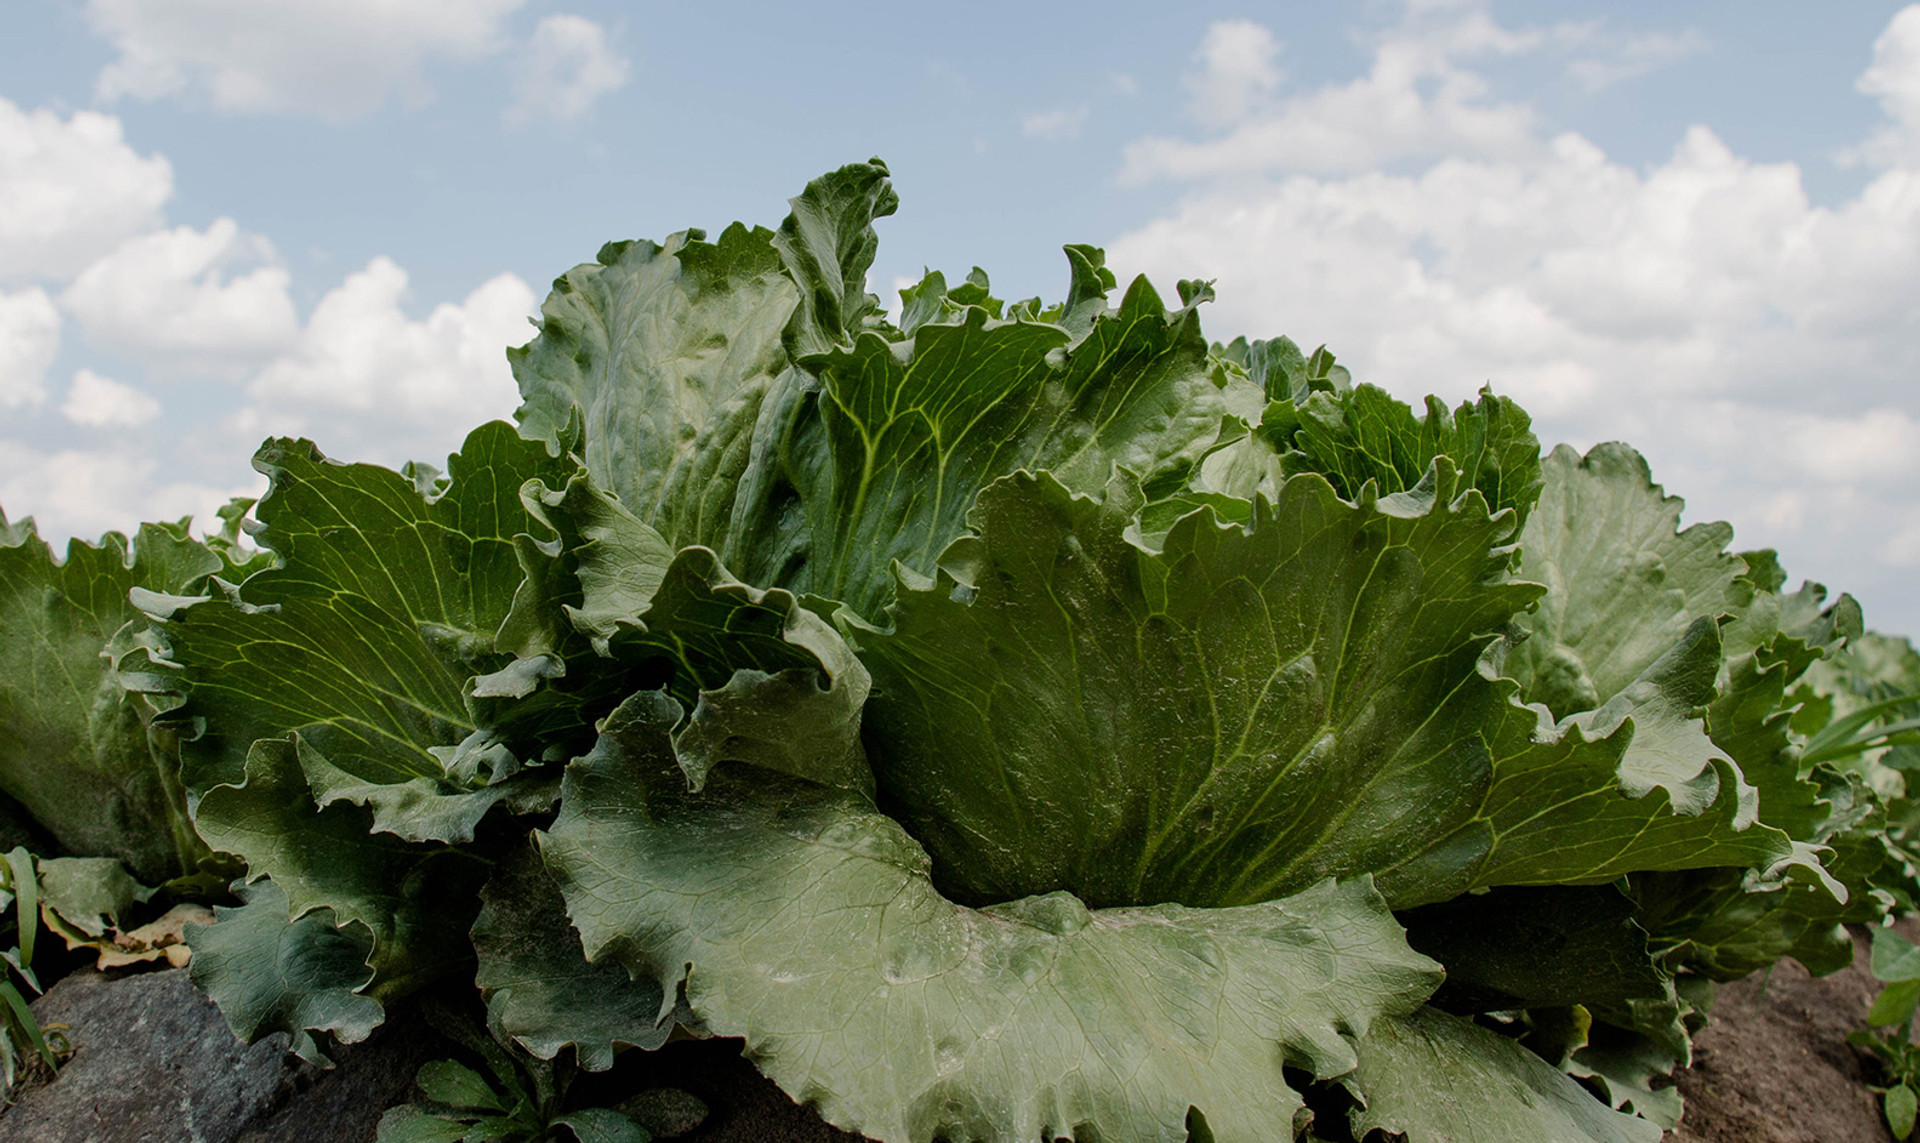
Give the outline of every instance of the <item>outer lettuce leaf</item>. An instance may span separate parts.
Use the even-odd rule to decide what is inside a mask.
[[[1759,627],[1780,612],[1745,560],[1724,551],[1732,530],[1722,523],[1677,529],[1682,504],[1652,483],[1644,459],[1624,445],[1607,444],[1580,457],[1563,446],[1547,457],[1543,497],[1521,536],[1521,575],[1549,585],[1537,611],[1523,620],[1528,633],[1501,665],[1529,702],[1590,734],[1631,718],[1635,735],[1618,762],[1622,789],[1634,796],[1656,789],[1683,815],[1719,816],[1738,829],[1754,819],[1780,828],[1793,843],[1807,843],[1804,808],[1818,796],[1790,767],[1745,749],[1765,796],[1712,737],[1701,715],[1717,708],[1727,739],[1751,745],[1765,734],[1772,713],[1754,709],[1755,688],[1778,684],[1748,679],[1763,638]],[[1829,892],[1844,899],[1845,891],[1824,874],[1816,855],[1803,844],[1792,853],[1726,853],[1723,860],[1692,859],[1637,868],[1770,865],[1825,883]],[[1751,831],[1747,843],[1781,842],[1781,834],[1769,828]],[[1767,655],[1789,655],[1779,640],[1766,637]],[[1534,741],[1546,738],[1547,714]]]
[[[588,964],[577,935],[567,917],[560,891],[530,846],[512,855],[498,867],[482,892],[482,907],[471,931],[478,963],[475,982],[487,999],[490,1026],[498,1037],[510,1039],[542,1060],[551,1060],[571,1044],[582,1067],[596,1072],[610,1068],[620,1045],[660,1048],[676,1024],[661,1015],[669,1006],[661,982],[650,976],[632,977],[624,967],[610,961]]]
[[[1582,457],[1563,445],[1546,457],[1544,493],[1521,536],[1521,575],[1549,587],[1537,610],[1524,621],[1530,636],[1517,646],[1505,665],[1529,701],[1544,704],[1558,717],[1595,708],[1632,687],[1645,671],[1691,635],[1696,623],[1743,612],[1754,595],[1745,561],[1726,552],[1731,526],[1718,522],[1677,529],[1682,503],[1653,484],[1645,461],[1628,446],[1612,443],[1597,446]]]
[[[538,338],[508,354],[524,399],[516,416],[526,434],[581,453],[590,471],[635,517],[664,536],[672,548],[705,544],[739,567],[746,556],[775,549],[779,559],[805,559],[806,536],[793,517],[792,462],[780,437],[811,405],[814,379],[790,365],[789,352],[814,355],[842,345],[873,322],[879,305],[862,287],[876,244],[871,221],[892,212],[897,201],[881,162],[846,166],[809,184],[778,233],[734,224],[712,244],[697,230],[674,235],[661,246],[646,241],[608,244],[596,264],[579,266],[559,280],[545,305]],[[785,582],[776,576],[756,575],[755,583]]]
[[[97,545],[74,541],[59,562],[28,520],[11,526],[0,517],[0,679],[0,789],[24,806],[62,849],[72,854],[120,858],[142,879],[152,884],[192,872],[209,855],[192,831],[179,775],[178,743],[172,731],[151,725],[158,711],[148,697],[128,691],[115,666],[146,626],[146,619],[128,600],[132,589],[171,593],[200,591],[209,576],[228,569],[228,561],[188,535],[185,523],[143,525],[133,540],[111,532]]]
[[[462,936],[475,910],[474,894],[486,873],[480,863],[444,849],[408,843],[388,833],[374,832],[371,812],[345,802],[316,806],[299,754],[311,750],[298,735],[257,741],[249,755],[245,782],[215,787],[203,797],[198,820],[209,845],[247,858],[249,880],[270,877],[296,918],[324,908],[338,925],[359,924],[371,934],[376,984],[385,996],[403,994],[469,959],[470,952]]]
[[[815,1103],[828,1122],[887,1141],[1077,1137],[1186,1140],[1190,1108],[1197,1108],[1219,1141],[1289,1136],[1305,1107],[1279,1075],[1284,1060],[1324,1077],[1344,1073],[1355,1060],[1342,1032],[1362,1037],[1381,1014],[1408,1011],[1438,981],[1431,963],[1413,954],[1366,882],[1321,883],[1289,899],[1233,909],[1192,910],[1174,906],[1090,911],[1064,892],[975,911],[946,902],[930,885],[926,852],[861,798],[785,777],[723,766],[699,796],[686,792],[667,738],[682,709],[663,694],[642,691],[610,717],[596,751],[569,768],[561,816],[541,841],[590,958],[612,957],[670,990],[683,982],[689,1007],[716,1034],[745,1036],[758,1065],[798,1101]]]
[[[289,921],[287,900],[269,880],[238,890],[245,904],[238,908],[216,908],[216,924],[187,928],[187,943],[192,948],[191,972],[194,983],[212,996],[237,1034],[250,1043],[279,1030],[292,1035],[292,1050],[311,1063],[326,1064],[317,1033],[329,1033],[343,1043],[362,1041],[384,1018],[380,1002],[360,993],[375,974],[367,962],[371,947],[366,932],[358,926],[337,927],[325,909]]]
[[[1764,819],[1799,838],[1810,838],[1828,815],[1813,786],[1803,781],[1798,757],[1790,755],[1794,704],[1788,701],[1787,692],[1803,674],[1861,633],[1859,606],[1847,595],[1825,606],[1825,588],[1809,583],[1790,596],[1778,593],[1779,577],[1770,552],[1746,554],[1755,588],[1753,604],[1723,629],[1726,656],[1714,699],[1707,711],[1707,725],[1714,742],[1733,758],[1761,791]]]
[[[1688,698],[1704,699],[1718,653],[1713,626],[1699,626],[1646,673],[1640,685],[1595,710],[1554,723],[1545,708],[1518,704],[1509,679],[1495,684],[1508,699],[1492,739],[1493,781],[1473,819],[1452,837],[1426,851],[1409,851],[1400,867],[1379,871],[1383,889],[1397,899],[1435,901],[1467,889],[1501,885],[1599,884],[1637,870],[1737,866],[1769,869],[1789,863],[1812,872],[1820,867],[1783,832],[1757,823],[1758,801],[1734,764],[1701,751],[1699,724]],[[1419,892],[1399,888],[1408,883],[1431,886]],[[1492,659],[1482,666],[1491,676],[1497,669]]]
[[[1853,945],[1844,925],[1877,921],[1888,911],[1887,893],[1877,885],[1889,860],[1885,839],[1885,811],[1859,777],[1823,767],[1815,772],[1822,820],[1803,842],[1825,848],[1823,871],[1848,888],[1836,895],[1825,882],[1806,878],[1769,877],[1750,869],[1709,870],[1690,874],[1642,873],[1631,882],[1641,917],[1668,962],[1717,980],[1733,980],[1768,967],[1783,956],[1792,956],[1818,976],[1837,971],[1853,962]]]
[[[255,461],[274,481],[258,507],[258,539],[280,562],[219,599],[147,601],[164,618],[165,664],[180,668],[187,702],[174,716],[205,728],[189,747],[188,784],[198,792],[241,781],[253,742],[297,733],[303,745],[298,759],[322,806],[343,800],[372,806],[377,828],[414,840],[465,841],[491,805],[512,792],[501,785],[549,744],[530,732],[551,726],[533,703],[528,727],[486,726],[469,698],[469,681],[515,663],[493,645],[524,575],[513,538],[536,525],[518,497],[521,483],[540,476],[557,483],[572,467],[498,422],[477,429],[450,463],[450,480],[430,501],[403,475],[376,466],[327,462],[309,442],[270,441]],[[547,663],[544,674],[564,674],[564,666]]]
[[[860,330],[882,324],[880,299],[865,291],[865,280],[879,244],[871,222],[894,213],[899,205],[885,166],[878,158],[848,165],[811,182],[802,194],[789,202],[792,209],[773,240],[790,277],[799,288],[795,312],[784,333],[785,348],[794,359],[802,361],[844,345]]]
[[[1566,1076],[1512,1040],[1429,1007],[1404,1018],[1379,1021],[1356,1045],[1360,1061],[1354,1073],[1341,1081],[1363,1104],[1350,1115],[1356,1137],[1374,1129],[1397,1133],[1409,1143],[1601,1143],[1658,1143],[1662,1134],[1658,1125],[1611,1110]]]
[[[866,719],[867,747],[887,806],[936,857],[936,876],[955,899],[981,903],[1066,888],[1097,906],[1171,900],[1194,906],[1248,904],[1296,892],[1330,875],[1348,877],[1387,867],[1451,835],[1475,814],[1491,776],[1482,727],[1498,712],[1497,688],[1475,669],[1483,646],[1539,589],[1505,580],[1504,531],[1475,491],[1456,498],[1453,471],[1443,459],[1420,492],[1348,504],[1317,476],[1288,481],[1277,504],[1255,503],[1251,527],[1222,526],[1207,508],[1180,519],[1155,553],[1128,538],[1140,495],[1118,480],[1100,501],[1076,497],[1049,475],[1009,477],[983,492],[971,520],[978,534],[948,548],[937,583],[904,585],[891,632],[859,631],[858,642],[876,682]],[[1426,883],[1406,882],[1393,900],[1432,900]]]
[[[1740,868],[1682,876],[1646,874],[1634,879],[1644,918],[1670,962],[1716,979],[1735,979],[1790,954],[1816,973],[1835,971],[1852,962],[1853,948],[1843,924],[1874,922],[1888,910],[1891,886],[1905,890],[1912,880],[1888,845],[1885,810],[1860,776],[1843,774],[1828,766],[1802,767],[1790,728],[1796,705],[1786,695],[1798,678],[1859,633],[1859,608],[1846,596],[1825,607],[1823,588],[1809,584],[1790,596],[1777,594],[1781,577],[1767,552],[1744,557],[1755,569],[1755,604],[1726,628],[1730,654],[1707,722],[1715,742],[1733,756],[1758,787],[1761,820],[1788,833],[1803,851],[1819,849],[1822,872],[1845,890],[1837,893],[1826,879],[1768,877]]]

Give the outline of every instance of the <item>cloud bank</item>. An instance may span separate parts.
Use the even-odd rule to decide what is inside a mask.
[[[1283,49],[1272,33],[1243,21],[1213,26],[1196,55],[1192,137],[1141,139],[1125,150],[1122,179],[1182,180],[1189,187],[1176,210],[1124,234],[1109,246],[1116,267],[1161,279],[1216,277],[1222,299],[1208,320],[1214,336],[1286,334],[1308,346],[1326,342],[1356,373],[1408,399],[1433,391],[1459,400],[1487,382],[1527,405],[1545,442],[1628,439],[1649,456],[1657,478],[1690,498],[1690,517],[1731,519],[1743,546],[1778,546],[1790,571],[1852,590],[1868,600],[1870,623],[1920,631],[1920,605],[1911,589],[1920,557],[1920,273],[1920,4],[1901,11],[1878,41],[1859,88],[1880,101],[1888,119],[1858,151],[1878,168],[1859,195],[1831,207],[1811,204],[1795,163],[1760,163],[1737,154],[1707,125],[1691,127],[1664,160],[1642,171],[1616,161],[1578,133],[1546,134],[1532,108],[1499,94],[1473,63],[1495,55],[1565,50],[1579,31],[1500,28],[1482,5],[1421,6],[1376,45],[1368,74],[1346,83],[1282,94],[1273,66]],[[1643,60],[1660,51],[1624,42],[1614,55]]]

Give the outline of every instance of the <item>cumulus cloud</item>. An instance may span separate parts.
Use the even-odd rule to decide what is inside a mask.
[[[1581,24],[1558,28],[1554,39],[1586,49],[1568,64],[1568,75],[1589,92],[1596,92],[1637,77],[1703,51],[1711,45],[1709,39],[1698,30],[1690,29],[1678,33],[1650,32],[1621,37],[1609,34],[1598,24]]]
[[[1459,400],[1488,381],[1530,409],[1544,441],[1630,440],[1650,456],[1657,477],[1691,499],[1693,517],[1732,519],[1745,546],[1779,546],[1790,570],[1838,584],[1867,597],[1871,622],[1920,631],[1920,614],[1900,565],[1920,561],[1920,392],[1912,382],[1920,370],[1920,164],[1889,167],[1854,198],[1829,208],[1810,203],[1795,163],[1761,163],[1739,155],[1705,125],[1688,130],[1665,160],[1641,169],[1614,160],[1579,134],[1543,135],[1523,107],[1510,117],[1527,135],[1492,150],[1457,138],[1451,152],[1408,172],[1319,173],[1309,166],[1274,166],[1261,181],[1219,178],[1198,183],[1174,211],[1110,244],[1115,267],[1164,279],[1217,277],[1221,294],[1208,323],[1214,336],[1287,334],[1309,346],[1326,342],[1365,379],[1410,399],[1431,391]],[[1335,105],[1353,85],[1337,84],[1227,129],[1231,135]],[[1414,91],[1407,121],[1445,115],[1445,83]],[[1897,17],[1874,61],[1882,69],[1895,31],[1920,24],[1913,8]],[[1202,167],[1159,168],[1161,175],[1192,175]]]
[[[55,542],[71,536],[93,541],[108,531],[128,532],[142,521],[194,517],[203,530],[219,526],[216,510],[234,496],[259,496],[265,481],[254,474],[239,477],[230,485],[170,479],[158,459],[120,444],[95,450],[77,449],[42,450],[15,440],[0,438],[0,505],[13,517],[33,516],[42,535]]]
[[[118,382],[83,368],[77,371],[61,412],[70,422],[87,427],[113,429],[136,427],[154,420],[162,411],[157,400],[133,386]]]
[[[1878,100],[1889,122],[1861,145],[1842,153],[1843,161],[1920,167],[1920,3],[1899,11],[1875,42],[1871,66],[1858,78],[1857,90]]]
[[[1282,45],[1269,29],[1255,21],[1240,19],[1216,22],[1209,27],[1195,56],[1201,70],[1186,78],[1190,94],[1189,112],[1194,120],[1206,128],[1230,127],[1269,107],[1284,75],[1276,63]]]
[[[527,320],[538,308],[532,290],[514,274],[501,274],[482,284],[458,304],[442,303],[423,320],[411,320],[403,310],[409,276],[396,263],[378,257],[322,298],[294,345],[259,371],[246,388],[253,403],[229,421],[230,432],[254,442],[267,435],[310,435],[331,455],[396,464],[415,458],[438,458],[455,449],[471,427],[489,419],[509,416],[518,403],[518,392],[505,359],[505,348],[525,343],[533,334]]]
[[[304,0],[88,0],[85,13],[94,32],[111,42],[118,54],[97,77],[97,93],[102,100],[188,96],[233,113],[295,112],[337,122],[370,112],[395,97],[417,102],[428,96],[422,65],[435,56],[467,60],[491,54],[504,46],[503,21],[525,0],[331,0],[323,5]]]
[[[1189,78],[1192,116],[1201,128],[1221,133],[1201,141],[1149,136],[1126,146],[1121,178],[1128,183],[1163,177],[1190,179],[1271,171],[1349,172],[1404,159],[1458,153],[1507,157],[1521,156],[1537,148],[1534,112],[1523,104],[1493,101],[1484,78],[1461,65],[1473,58],[1516,54],[1537,47],[1545,33],[1514,33],[1498,26],[1480,6],[1415,4],[1404,23],[1376,43],[1369,73],[1354,80],[1275,100],[1281,77],[1274,62],[1281,47],[1270,31],[1245,19],[1216,23],[1208,29],[1197,57],[1201,69]]]
[[[261,362],[291,342],[300,328],[289,293],[289,273],[274,262],[274,250],[264,239],[242,233],[234,220],[221,218],[202,232],[184,226],[132,238],[82,271],[60,298],[92,343],[174,370],[230,372]]]
[[[1033,113],[1022,117],[1022,131],[1026,136],[1050,141],[1059,141],[1077,136],[1090,113],[1090,106],[1084,103],[1073,108],[1052,110]]]
[[[0,97],[0,278],[65,278],[130,236],[159,225],[161,209],[173,193],[172,172],[167,160],[157,155],[142,157],[124,142],[118,118],[83,110],[64,118],[46,109],[27,111]]]
[[[38,287],[10,294],[0,293],[0,409],[37,408],[45,399],[44,378],[60,348],[61,318],[47,294]]]
[[[626,85],[630,63],[612,50],[602,26],[581,16],[561,14],[541,19],[528,45],[516,63],[513,80],[515,100],[505,113],[509,122],[525,122],[538,118],[566,121],[584,117],[597,99]]]

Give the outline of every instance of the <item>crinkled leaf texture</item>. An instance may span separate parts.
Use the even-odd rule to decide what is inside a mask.
[[[20,803],[63,851],[77,855],[119,858],[142,879],[154,884],[192,871],[207,857],[188,820],[175,735],[151,724],[159,710],[145,695],[130,691],[117,669],[121,658],[139,658],[135,644],[148,622],[129,600],[131,590],[181,594],[202,590],[208,577],[230,567],[220,554],[188,535],[185,523],[144,525],[132,539],[110,532],[97,545],[74,541],[60,562],[28,521],[12,524],[0,517],[0,688],[0,790]]]
[[[374,832],[371,812],[343,801],[317,807],[298,759],[304,741],[294,737],[258,740],[249,755],[245,782],[216,786],[201,800],[200,824],[209,844],[218,850],[246,855],[250,879],[266,878],[283,924],[303,930],[317,915],[353,934],[368,972],[351,989],[367,991],[374,1025],[380,1021],[381,1000],[403,995],[471,962],[472,951],[464,935],[477,905],[475,894],[484,873],[480,864],[442,848],[408,843],[388,833]],[[329,1025],[273,1022],[308,1019],[303,990],[329,995],[341,986],[330,977],[320,987],[306,977],[290,976],[283,982],[288,999],[245,1025],[231,1015],[254,984],[231,974],[195,980],[227,1011],[236,1031],[249,1040],[280,1029],[299,1037]],[[264,905],[249,914],[261,940],[271,939]]]
[[[700,794],[688,793],[667,737],[682,716],[679,704],[659,692],[640,692],[609,717],[596,750],[569,768],[560,816],[541,842],[590,959],[611,958],[684,993],[693,1013],[715,1034],[744,1036],[757,1065],[799,1102],[814,1103],[829,1122],[888,1141],[1076,1137],[1184,1141],[1190,1107],[1200,1109],[1217,1140],[1285,1139],[1303,1122],[1304,1103],[1279,1074],[1286,1061],[1326,1078],[1349,1070],[1355,1059],[1343,1033],[1362,1038],[1382,1014],[1409,1012],[1438,981],[1435,965],[1410,951],[1382,901],[1365,881],[1319,883],[1283,901],[1199,911],[1171,905],[1091,911],[1064,892],[973,910],[945,901],[929,882],[926,851],[860,796],[746,767],[720,767]]]
[[[1524,1140],[1531,1143],[1656,1143],[1663,1136],[1659,1126],[1608,1108],[1566,1076],[1517,1043],[1467,1021],[1427,1007],[1407,1017],[1381,1020],[1356,1044],[1359,1066],[1343,1083],[1362,1103],[1350,1116],[1356,1136],[1375,1129],[1398,1133],[1410,1143],[1487,1143]]]
[[[531,479],[560,484],[578,468],[498,422],[474,430],[443,481],[326,460],[309,442],[271,441],[256,458],[273,483],[258,507],[257,539],[277,557],[274,566],[206,598],[148,597],[142,601],[158,624],[154,675],[185,699],[167,716],[187,733],[196,827],[212,847],[246,860],[249,879],[271,878],[297,928],[320,913],[364,936],[371,975],[357,984],[377,1021],[381,1003],[472,962],[467,935],[485,866],[445,848],[474,840],[481,820],[498,804],[519,811],[549,808],[557,792],[557,767],[539,767],[548,747],[565,748],[565,733],[591,741],[580,694],[566,690],[567,655],[593,657],[585,638],[533,660],[494,647],[525,575],[526,535],[539,524],[519,495]],[[304,1037],[303,1005],[291,999],[239,1030],[249,1036],[279,1028]],[[229,973],[204,985],[230,1012],[245,981]]]
[[[478,962],[475,981],[488,1001],[490,1028],[546,1061],[571,1044],[582,1067],[594,1072],[610,1069],[619,1046],[660,1047],[676,1025],[673,1019],[662,1019],[664,991],[660,980],[650,976],[632,977],[624,966],[611,962],[589,963],[567,915],[559,889],[530,847],[502,863],[482,891],[482,907],[471,931]]]
[[[270,880],[238,890],[244,904],[238,908],[218,908],[214,925],[188,927],[186,940],[192,950],[191,973],[194,983],[213,997],[236,1033],[249,1042],[275,1031],[290,1031],[293,1051],[311,1062],[326,1063],[316,1032],[327,1032],[346,1044],[364,1039],[384,1018],[380,1003],[360,992],[375,975],[368,961],[372,944],[364,927],[335,925],[330,911],[319,910],[290,921],[288,900]]]
[[[1509,517],[1491,516],[1478,489],[1462,489],[1444,457],[1412,491],[1349,503],[1313,474],[1285,480],[1274,504],[1259,496],[1245,525],[1222,524],[1210,506],[1186,515],[1150,550],[1133,529],[1140,496],[1122,479],[1100,501],[1074,496],[1048,475],[1007,477],[982,493],[971,521],[976,533],[949,547],[935,583],[904,582],[889,631],[847,621],[877,684],[864,721],[868,750],[885,802],[936,857],[936,876],[956,899],[979,903],[1065,888],[1096,904],[1173,900],[1195,905],[1248,903],[1286,894],[1324,877],[1375,873],[1395,906],[1420,905],[1493,884],[1601,883],[1637,869],[1776,863],[1792,851],[1783,834],[1754,826],[1753,800],[1731,764],[1702,753],[1669,768],[1667,739],[1706,742],[1688,697],[1667,680],[1676,671],[1710,691],[1718,647],[1687,644],[1605,708],[1554,724],[1544,708],[1522,706],[1483,651],[1541,589],[1507,578]]]
[[[1374,385],[1362,385],[1347,391],[1316,391],[1298,404],[1297,426],[1283,441],[1282,468],[1289,472],[1317,472],[1327,477],[1349,499],[1357,499],[1364,484],[1373,480],[1383,494],[1415,488],[1437,456],[1446,455],[1460,471],[1463,485],[1478,488],[1494,512],[1512,510],[1512,527],[1518,532],[1540,495],[1542,484],[1540,449],[1527,414],[1510,399],[1483,390],[1479,398],[1450,411],[1437,397],[1428,396],[1423,416]]]
[[[1452,471],[1443,460],[1421,493],[1346,503],[1316,475],[1286,481],[1277,503],[1257,500],[1250,526],[1223,525],[1207,507],[1183,517],[1153,552],[1131,533],[1141,496],[1122,478],[1099,500],[1075,496],[1048,474],[1003,479],[981,495],[972,519],[976,534],[947,549],[937,583],[904,584],[891,631],[853,630],[877,684],[865,718],[868,748],[885,801],[936,857],[936,875],[956,898],[981,903],[1065,888],[1098,905],[1170,900],[1192,905],[1250,904],[1300,890],[1328,876],[1351,877],[1385,868],[1449,835],[1472,817],[1491,777],[1483,726],[1497,710],[1496,688],[1475,669],[1484,645],[1538,589],[1505,580],[1501,532],[1476,491],[1455,498]],[[1421,899],[1426,887],[1413,883],[1394,898]]]
[[[514,539],[536,525],[518,496],[522,483],[540,477],[557,484],[575,468],[498,422],[476,429],[453,458],[445,488],[429,499],[405,475],[372,465],[332,463],[307,441],[269,441],[255,459],[273,483],[257,508],[259,542],[278,556],[277,565],[212,599],[167,601],[160,614],[166,665],[179,668],[186,701],[174,717],[204,730],[188,747],[188,784],[196,793],[241,780],[253,742],[298,732],[306,746],[299,758],[320,804],[347,801],[371,807],[379,828],[412,840],[465,841],[490,807],[510,792],[503,787],[535,749],[543,703],[523,704],[526,726],[489,726],[471,693],[475,676],[488,676],[515,662],[494,643],[524,576]]]
[[[1097,491],[1119,464],[1146,481],[1186,475],[1217,444],[1231,412],[1258,418],[1259,390],[1210,359],[1193,304],[1170,309],[1141,278],[1109,312],[1103,294],[1112,279],[1078,250],[1075,304],[1040,321],[1023,305],[1002,321],[1003,305],[980,288],[920,290],[909,333],[887,326],[858,286],[873,254],[872,222],[895,206],[883,164],[854,164],[810,183],[779,233],[734,227],[711,245],[692,232],[667,241],[607,247],[598,265],[579,267],[561,280],[544,308],[541,335],[512,358],[526,400],[518,414],[525,432],[570,448],[579,439],[595,481],[674,548],[703,544],[746,582],[834,599],[875,618],[891,594],[893,560],[926,575],[946,544],[960,534],[975,493],[993,479],[1023,468],[1050,470],[1076,490]]]

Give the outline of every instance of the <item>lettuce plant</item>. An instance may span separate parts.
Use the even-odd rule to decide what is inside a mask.
[[[150,624],[133,679],[178,747],[180,780],[200,838],[247,863],[239,902],[192,936],[194,974],[245,1037],[285,1029],[303,1055],[364,1037],[412,990],[471,973],[496,1034],[529,1055],[605,1069],[620,1049],[658,1047],[674,1028],[737,1038],[768,1077],[833,1123],[884,1140],[1403,1138],[1654,1141],[1678,1104],[1660,1077],[1684,1061],[1700,988],[1757,961],[1831,954],[1847,920],[1878,917],[1907,883],[1871,785],[1805,755],[1790,696],[1810,666],[1860,632],[1858,608],[1813,586],[1789,594],[1770,553],[1732,553],[1724,524],[1689,527],[1631,448],[1542,452],[1523,410],[1500,396],[1414,410],[1285,339],[1210,345],[1199,326],[1208,285],[1183,281],[1172,304],[1142,278],[1121,289],[1096,248],[1072,246],[1064,301],[1002,301],[979,272],[955,286],[929,272],[891,318],[863,287],[894,192],[877,160],[816,179],[782,225],[614,244],[557,281],[531,344],[510,354],[524,400],[515,425],[482,425],[440,472],[333,463],[311,441],[271,440],[254,461],[272,481],[249,526],[272,566],[208,576],[203,590],[135,592]]]

